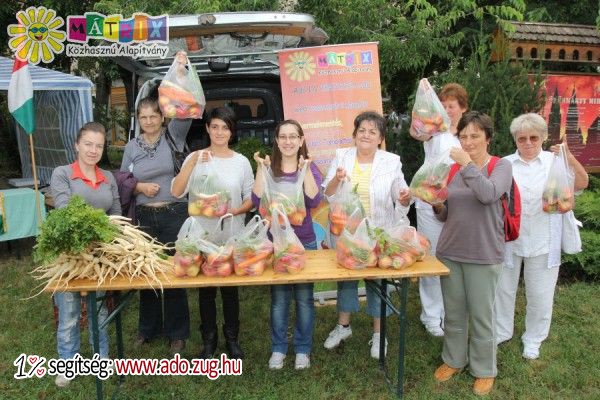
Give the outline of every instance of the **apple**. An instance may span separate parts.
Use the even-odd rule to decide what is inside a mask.
[[[175,276],[179,277],[183,277],[186,276],[186,268],[182,266],[179,264],[175,264],[174,271]]]
[[[159,99],[158,99],[160,106],[164,107],[170,104],[170,99],[167,97],[163,95],[159,95]]]
[[[202,211],[198,206],[196,202],[192,201],[191,200],[188,204],[188,214],[191,216],[198,216],[202,215]]]
[[[188,118],[188,114],[187,110],[179,107],[177,107],[176,110],[176,117],[180,119],[183,119]]]
[[[177,115],[176,114],[177,111],[175,106],[171,104],[170,104],[163,106],[163,112],[164,116],[169,118],[173,118]]]
[[[198,275],[200,271],[200,268],[196,265],[191,265],[187,270],[187,276],[192,277],[194,277]]]
[[[217,265],[217,275],[225,277],[231,275],[232,271],[231,263],[226,261]]]

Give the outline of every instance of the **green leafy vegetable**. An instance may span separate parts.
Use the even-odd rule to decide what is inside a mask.
[[[110,242],[118,234],[118,227],[112,224],[104,211],[90,206],[79,196],[73,196],[66,207],[51,211],[41,229],[41,233],[34,248],[34,260],[45,264],[51,262],[62,253],[78,254],[82,252],[93,242]]]

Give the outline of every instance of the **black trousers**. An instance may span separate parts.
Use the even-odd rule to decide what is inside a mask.
[[[162,296],[160,291],[146,290],[140,290],[139,322],[138,334],[147,339],[152,339],[162,334],[171,340],[184,339],[188,338],[190,330],[189,313],[186,289],[165,289]],[[136,217],[141,229],[162,243],[174,242],[181,227],[188,215],[186,202],[175,202],[163,207],[156,208],[140,206],[136,207]]]
[[[201,321],[201,331],[205,333],[216,331],[217,327],[216,322],[216,301],[215,303],[217,287],[206,287],[204,288],[199,288],[199,305]],[[220,287],[223,306],[224,325],[228,329],[235,332],[239,329],[239,302],[238,287]]]

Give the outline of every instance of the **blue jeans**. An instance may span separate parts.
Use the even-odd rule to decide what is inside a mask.
[[[360,309],[358,297],[358,281],[341,281],[337,283],[337,312],[356,312]],[[374,318],[379,318],[381,315],[381,299],[371,287],[367,284],[366,288],[367,302],[367,313]],[[332,235],[330,243],[332,248],[334,249],[338,238]],[[392,310],[390,307],[386,307],[386,316],[390,316],[392,314]],[[390,295],[391,288],[388,284],[387,289],[387,294]],[[378,279],[375,281],[381,283]]]
[[[77,292],[56,292],[54,295],[54,301],[58,309],[57,349],[60,359],[67,359],[73,358],[80,350],[80,333],[79,324],[81,309],[81,295]],[[99,330],[99,354],[101,358],[108,358],[109,353],[108,342],[109,342],[106,328]],[[87,311],[89,334],[89,342],[93,347],[93,336],[91,320],[92,307],[97,307],[97,304],[91,304],[90,300],[90,296],[86,296],[88,312]],[[107,319],[108,313],[105,302],[103,302],[98,313],[98,324],[100,325]],[[97,296],[103,296],[105,292],[97,292]]]
[[[342,281],[337,283],[337,312],[354,312],[359,311],[358,288],[358,281]],[[375,318],[380,318],[381,314],[381,299],[376,293],[374,289],[367,285],[366,287],[367,303],[366,313]],[[388,306],[386,309],[386,316],[390,316],[392,313],[392,309]],[[388,284],[387,290],[387,294],[390,295],[391,288]],[[376,282],[380,282],[378,279]]]
[[[313,283],[305,283],[301,284],[279,285],[271,285],[271,328],[272,352],[287,353],[288,342],[287,335],[290,302],[293,293],[296,304],[296,321],[294,331],[293,343],[295,353],[310,354],[312,346],[315,312],[314,308]],[[306,250],[316,250],[317,246],[315,241],[304,245]]]

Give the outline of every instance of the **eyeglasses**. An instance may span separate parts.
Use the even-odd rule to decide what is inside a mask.
[[[30,31],[35,34],[39,32],[38,31],[41,33],[45,33],[47,30],[47,28],[45,27],[39,27],[41,28],[33,27],[35,28],[31,28]]]
[[[537,136],[528,136],[530,137],[525,136],[521,136],[517,138],[517,142],[520,144],[524,144],[529,140],[532,144],[537,143],[541,140],[541,137],[536,135]]]
[[[300,136],[296,135],[293,135],[289,136],[279,136],[276,138],[280,141],[289,141],[291,142],[296,141],[300,139]]]

